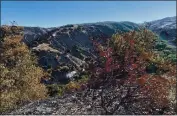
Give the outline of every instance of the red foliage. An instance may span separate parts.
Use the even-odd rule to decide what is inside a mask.
[[[100,49],[99,46],[103,46],[101,44],[94,40],[90,40],[92,41],[95,48],[99,53],[100,57],[104,57],[106,61],[105,62],[104,68],[101,69],[103,70],[99,69],[100,72],[110,72],[121,67],[122,64],[120,62],[116,63],[114,62],[113,64],[114,59],[113,61],[113,52],[114,52],[112,48],[110,47],[104,46],[105,50]],[[130,47],[130,49],[126,49],[124,60],[125,63],[124,68],[129,70],[133,70],[137,68],[138,68],[138,64],[135,63],[133,59],[134,55],[134,51],[133,50],[135,43],[136,42],[132,39],[130,39],[128,40],[127,40]],[[128,66],[127,68],[125,67]],[[127,39],[129,38],[125,38]],[[123,41],[122,39],[121,41]]]
[[[167,98],[168,94],[168,86],[169,88],[168,82],[165,78],[165,81],[162,77],[154,76],[150,75],[146,73],[146,67],[149,62],[149,60],[147,61],[146,57],[150,57],[151,53],[151,52],[148,47],[144,49],[149,49],[145,51],[144,51],[140,49],[139,50],[137,45],[139,41],[135,39],[135,33],[134,32],[132,33],[123,35],[122,37],[116,36],[117,38],[115,47],[113,44],[114,49],[109,46],[104,46],[93,40],[94,46],[99,53],[100,57],[104,57],[105,61],[103,67],[98,67],[101,65],[97,65],[91,80],[91,87],[93,84],[94,88],[98,88],[98,86],[106,88],[108,88],[112,87],[111,90],[113,90],[109,93],[113,94],[112,96],[119,94],[119,92],[113,92],[121,89],[125,90],[125,89],[129,90],[129,88],[135,88],[137,87],[136,91],[130,92],[131,95],[126,95],[129,96],[139,95],[136,99],[141,98],[137,101],[139,102],[143,102],[141,100],[142,96],[144,100],[143,103],[149,102],[147,103],[153,103],[152,107],[155,107],[162,108],[167,106],[168,102]],[[132,100],[132,98],[126,97],[126,100]],[[152,110],[150,105],[147,110],[147,111]],[[151,101],[148,101],[150,97]],[[119,100],[122,99],[121,96]],[[105,49],[100,49],[100,48],[104,48]],[[162,101],[159,100],[162,98]],[[143,51],[143,53],[139,52]],[[146,109],[146,105],[144,108]],[[94,77],[99,77],[97,78]],[[123,86],[122,88],[120,87]],[[107,100],[110,101],[112,100]]]

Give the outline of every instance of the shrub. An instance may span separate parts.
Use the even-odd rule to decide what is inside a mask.
[[[4,40],[5,41],[1,43],[0,48],[0,88],[1,92],[0,97],[1,98],[0,103],[0,112],[16,107],[24,102],[33,100],[42,99],[46,97],[47,97],[47,93],[46,89],[44,85],[40,84],[40,81],[41,77],[45,76],[43,70],[39,67],[37,66],[37,62],[36,57],[32,55],[25,44],[21,43],[22,36],[18,36],[10,38],[9,36],[6,36]]]
[[[170,50],[164,50],[164,52],[163,50],[164,54],[168,55],[172,53],[171,52]]]
[[[172,62],[177,62],[176,54],[170,54],[167,56],[170,60],[171,59]]]
[[[70,92],[74,92],[76,90],[80,88],[80,87],[79,83],[73,81],[69,82],[67,85],[66,83],[65,89],[66,87],[66,91]]]
[[[163,42],[158,42],[155,48],[159,50],[159,51],[163,50],[168,46]]]
[[[65,90],[65,86],[63,85],[57,84],[53,84],[51,85],[47,85],[48,92],[49,96],[53,96],[51,97],[58,95],[60,96],[64,94]]]
[[[166,73],[167,77],[173,78],[176,73],[173,68],[171,62],[165,60],[157,54],[153,52],[155,46],[155,42],[154,40],[158,39],[157,36],[150,31],[146,30],[140,30],[137,32],[133,31],[128,33],[120,34],[115,34],[110,42],[107,43],[111,46],[104,46],[93,40],[95,47],[98,52],[100,56],[105,58],[104,66],[96,65],[94,68],[92,67],[90,72],[93,72],[91,77],[88,82],[88,87],[90,91],[92,98],[99,99],[94,101],[99,101],[99,105],[103,110],[103,114],[118,114],[123,107],[126,113],[127,114],[163,114],[167,112],[167,109],[171,108],[169,97],[171,83],[170,83],[168,78],[165,78],[161,75],[156,72],[161,69],[166,70],[165,75]],[[149,66],[150,69],[155,66],[155,74],[148,74],[145,69]],[[174,110],[173,108],[169,113],[173,114]],[[97,104],[93,104],[92,107],[95,108]],[[98,60],[95,64],[99,64]]]

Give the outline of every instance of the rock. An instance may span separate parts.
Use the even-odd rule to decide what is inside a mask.
[[[62,53],[57,50],[49,46],[49,44],[42,43],[44,44],[40,44],[36,47],[33,47],[32,50],[34,51],[41,52],[39,51],[44,51],[56,53],[60,53],[60,54]]]
[[[91,109],[91,106],[86,104],[83,104],[81,100],[80,102],[77,98],[76,94],[74,95],[66,95],[62,97],[53,98],[45,99],[47,100],[42,100],[34,102],[33,102],[22,107],[13,111],[4,113],[4,114],[9,115],[11,114],[16,115],[35,115],[53,115],[51,114],[60,115],[69,115],[73,114],[77,115],[92,114],[96,114],[96,111],[93,111],[96,109]],[[73,102],[74,101],[76,102]]]

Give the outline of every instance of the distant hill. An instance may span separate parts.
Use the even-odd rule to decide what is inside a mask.
[[[39,62],[44,69],[48,69],[51,68],[55,69],[58,65],[59,66],[67,65],[67,67],[71,67],[74,66],[75,68],[71,70],[82,70],[82,68],[80,68],[86,65],[85,59],[93,59],[97,57],[97,56],[93,50],[93,46],[92,41],[88,38],[93,37],[99,37],[103,38],[98,42],[105,42],[104,38],[109,37],[111,37],[114,33],[119,32],[127,32],[132,30],[136,30],[143,26],[144,26],[151,30],[159,35],[162,40],[167,40],[168,43],[173,45],[174,47],[176,40],[176,17],[169,17],[162,19],[145,23],[143,24],[138,24],[131,22],[123,21],[125,22],[114,22],[110,21],[94,23],[78,24],[72,24],[59,27],[46,28],[38,27],[24,27],[24,37],[23,41],[30,47],[30,49],[37,53],[37,54],[39,58]],[[54,77],[58,78],[58,72],[55,72]],[[57,79],[57,81],[62,81],[61,77],[59,77],[61,79]]]
[[[171,44],[176,45],[176,16],[172,17],[169,17],[158,20],[153,21],[145,23],[145,25],[146,27],[159,35],[161,39],[166,40]]]
[[[92,50],[93,46],[91,40],[88,38],[93,37],[110,37],[115,33],[120,31],[127,32],[131,30],[135,30],[139,28],[139,25],[131,22],[101,22],[99,23],[82,24],[76,25],[78,24],[72,25],[67,25],[59,27],[50,28],[32,27],[25,27],[24,30],[24,34],[25,34],[24,38],[24,42],[33,50],[37,52],[41,51],[40,52],[40,56],[43,57],[43,55],[45,55],[49,54],[49,52],[44,50],[42,46],[42,45],[51,49],[55,50],[55,54],[53,51],[50,51],[50,55],[53,54],[61,56],[61,63],[62,61],[73,64],[77,64],[79,66],[83,64],[77,62],[82,62],[82,60],[88,57],[92,57],[92,58],[96,57],[96,56]],[[58,64],[56,60],[54,60],[54,56],[47,61],[41,58],[40,60],[41,64],[46,65],[50,64],[52,67],[56,67],[57,63]],[[66,57],[66,51],[71,51],[68,56],[69,58]],[[48,53],[43,53],[46,52]]]

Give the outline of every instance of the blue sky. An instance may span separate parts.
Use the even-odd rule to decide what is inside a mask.
[[[141,23],[145,21],[150,21],[163,18],[165,17],[176,16],[176,1],[25,1],[2,1],[1,6],[1,24],[9,24],[9,21],[11,21],[15,20],[19,25],[28,26],[32,26],[51,27],[64,25],[69,24],[88,23],[92,22],[109,21],[130,21],[138,23]]]

